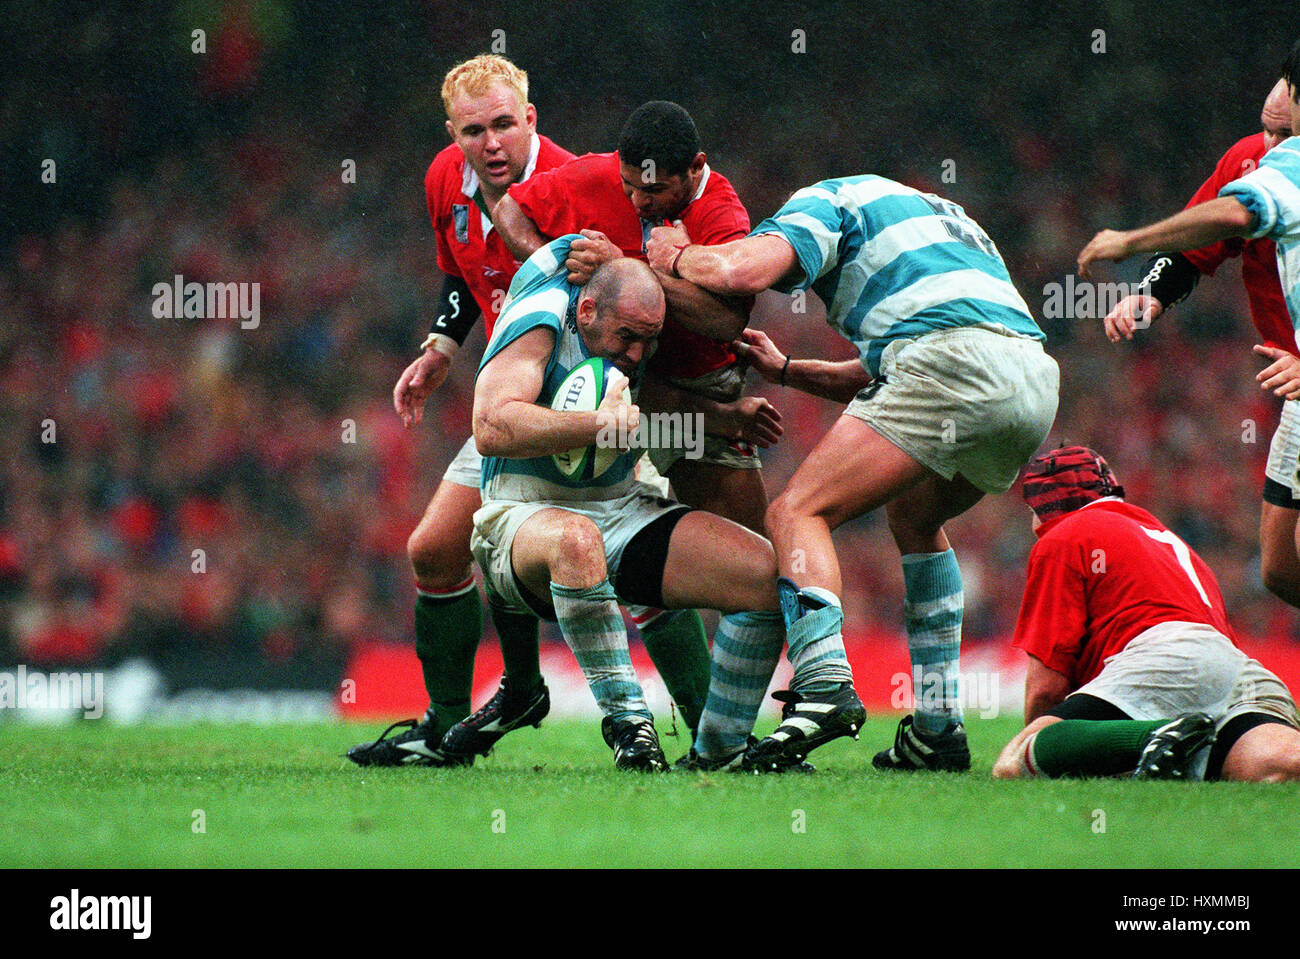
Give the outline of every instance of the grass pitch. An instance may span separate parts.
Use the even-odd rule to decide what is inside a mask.
[[[839,741],[814,753],[817,774],[757,777],[733,774],[648,776],[616,772],[595,722],[557,722],[513,734],[471,769],[360,769],[342,758],[346,747],[379,733],[381,725],[115,727],[100,722],[53,728],[0,726],[0,867],[793,867],[1294,867],[1300,864],[1300,788],[1293,785],[1142,783],[1114,780],[994,783],[988,773],[998,749],[1020,726],[1016,717],[969,723],[976,768],[969,775],[880,773],[869,767],[872,752],[892,741],[896,717],[870,719],[860,742]],[[664,737],[670,761],[683,753],[687,743]]]

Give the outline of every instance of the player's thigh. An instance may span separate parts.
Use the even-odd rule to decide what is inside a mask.
[[[933,473],[928,473],[922,480],[894,497],[886,506],[888,524],[902,555],[936,550],[935,540],[946,521],[967,511],[983,497],[984,493],[959,474],[949,481]]]
[[[764,533],[763,519],[767,501],[761,470],[732,468],[721,464],[683,458],[678,460],[669,471],[669,478],[678,500],[686,505],[733,520],[760,534]]]
[[[557,508],[546,508],[533,513],[520,525],[511,542],[511,564],[514,573],[530,592],[550,602],[550,582],[556,580],[567,586],[580,587],[595,585],[606,577],[606,564],[601,531],[592,519],[579,513]]]
[[[795,473],[787,487],[768,511],[769,525],[791,517],[814,516],[823,518],[832,529],[847,521],[879,507],[933,473],[862,420],[843,414]]]
[[[462,575],[472,560],[469,544],[474,514],[481,504],[480,490],[476,487],[469,487],[444,479],[427,506],[417,526],[408,539],[408,555],[414,565],[432,570],[453,568]]]
[[[731,612],[778,609],[776,579],[777,570],[772,546],[766,539],[730,520],[696,509],[685,515],[673,528],[663,574],[663,599],[667,608],[705,608]]]
[[[1300,510],[1278,505],[1264,500],[1261,504],[1260,525],[1261,565],[1266,582],[1274,576],[1300,587],[1300,556],[1297,552],[1297,519],[1300,515]]]
[[[1223,762],[1221,778],[1226,780],[1276,782],[1300,779],[1300,730],[1277,722],[1268,722],[1249,729],[1232,745]]]

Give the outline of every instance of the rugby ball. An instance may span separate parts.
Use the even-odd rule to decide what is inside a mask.
[[[573,368],[557,388],[550,407],[555,410],[590,412],[597,410],[605,393],[609,374],[616,369],[610,361],[600,357],[593,357]],[[568,479],[593,479],[608,470],[623,451],[615,447],[603,448],[593,445],[555,454],[551,457],[557,469]],[[623,389],[623,400],[630,404],[632,400],[629,387]]]

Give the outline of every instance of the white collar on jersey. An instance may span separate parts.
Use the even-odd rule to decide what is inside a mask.
[[[462,194],[472,198],[479,188],[480,184],[477,174],[469,162],[465,162],[462,174]],[[540,149],[540,137],[534,132],[531,137],[529,157],[519,182],[523,182],[530,178],[536,167]]]
[[[711,172],[710,166],[706,163],[703,169],[703,174],[698,188],[693,197],[691,202],[698,200],[704,192],[708,182]]]

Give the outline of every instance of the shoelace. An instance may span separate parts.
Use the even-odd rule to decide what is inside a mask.
[[[394,723],[384,730],[377,739],[366,747],[366,752],[372,751],[385,741],[390,733],[397,728],[402,727],[413,729],[419,724],[420,720],[416,719],[409,719]]]
[[[637,723],[632,737],[632,741],[638,744],[657,748],[658,744],[654,732],[653,725],[649,722]]]
[[[466,720],[463,721],[464,725],[472,727],[483,720],[494,710],[500,710],[508,694],[504,680],[498,690],[487,703]]]

